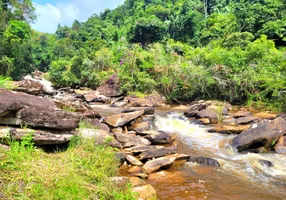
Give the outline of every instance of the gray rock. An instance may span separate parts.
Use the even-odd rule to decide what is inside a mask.
[[[211,166],[220,167],[220,166],[219,162],[214,159],[210,158],[202,157],[194,157],[196,158],[191,158],[187,161],[189,162],[193,162],[197,163],[201,165]]]
[[[139,117],[144,114],[144,110],[139,110],[141,111],[137,111],[129,113],[125,113],[117,114],[109,116],[106,117],[105,120],[106,123],[113,127],[118,127],[122,126],[135,119]]]
[[[144,160],[149,159],[161,157],[168,155],[177,153],[178,152],[178,148],[175,146],[170,146],[172,147],[161,148],[153,150],[148,150],[144,152],[139,155],[140,160]]]
[[[117,140],[122,143],[124,147],[128,147],[144,145],[150,145],[151,143],[150,141],[142,137],[129,134],[125,134],[115,133],[114,135]]]
[[[137,166],[142,166],[143,164],[140,160],[135,157],[131,155],[127,155],[126,159],[128,162],[129,163],[132,165]]]
[[[175,160],[175,158],[171,158],[161,157],[163,158],[159,158],[152,160],[151,160],[145,163],[142,168],[142,171],[147,174],[150,174],[157,171],[161,169],[168,169],[172,165]]]

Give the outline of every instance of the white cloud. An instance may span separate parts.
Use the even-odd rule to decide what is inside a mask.
[[[34,3],[36,10],[37,17],[37,21],[33,24],[32,23],[32,28],[39,31],[44,32],[54,33],[56,29],[58,24],[71,26],[74,20],[85,21],[94,13],[98,14],[103,11],[107,8],[113,9],[124,2],[124,0],[69,0],[68,2],[64,1],[56,3],[55,5],[48,3],[44,4]]]

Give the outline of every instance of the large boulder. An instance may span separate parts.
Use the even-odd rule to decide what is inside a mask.
[[[31,134],[33,138],[33,142],[34,144],[39,146],[44,145],[50,145],[61,144],[69,142],[72,137],[73,137],[73,133],[66,131],[46,130],[39,130],[27,129],[29,128],[24,129],[4,127],[0,127],[0,141],[6,143],[10,140],[12,139],[14,140],[21,141],[23,137],[24,137],[29,134]]]
[[[173,163],[176,159],[177,158],[173,158],[161,157],[163,158],[159,158],[152,160],[151,160],[145,163],[142,168],[142,171],[147,174],[150,174],[157,171],[161,169],[168,169]]]
[[[123,126],[129,122],[139,117],[144,114],[144,110],[141,110],[137,111],[129,113],[122,113],[109,116],[105,117],[105,119],[104,119],[106,123],[113,127],[118,127]]]
[[[164,144],[169,144],[171,141],[171,136],[168,134],[162,131],[144,131],[139,133],[140,135],[144,135],[144,138],[148,139],[153,145]]]
[[[34,127],[48,128],[62,130],[66,130],[73,129],[77,128],[80,120],[81,116],[73,114],[69,112],[62,111],[57,109],[54,103],[46,99],[39,97],[34,96],[19,92],[11,92],[6,90],[0,89],[0,124],[7,125],[28,125]]]
[[[97,91],[101,92],[99,93],[107,97],[117,97],[122,95],[122,92],[120,90],[120,86],[117,84],[107,84],[109,83],[101,85],[97,89]]]
[[[283,118],[279,117],[274,120],[270,122],[267,121],[261,122],[252,126],[253,127],[249,129],[245,131],[244,131],[233,140],[231,145],[236,148],[237,148],[238,151],[245,151],[243,150],[258,148],[263,146],[267,148],[269,148],[273,146],[278,140],[281,136],[283,136],[286,131],[286,122]]]
[[[46,92],[44,86],[40,83],[36,81],[32,80],[23,80],[21,81],[13,82],[14,87],[13,88],[14,91],[17,91],[26,93],[35,95],[40,94],[42,94]]]
[[[197,118],[209,118],[212,123],[216,123],[217,122],[219,118],[218,114],[214,111],[210,109],[206,109],[199,111],[197,114]]]
[[[122,143],[124,147],[142,146],[147,145],[145,146],[150,145],[151,145],[151,142],[148,140],[142,137],[138,136],[137,136],[130,134],[115,133],[114,135],[117,140]]]

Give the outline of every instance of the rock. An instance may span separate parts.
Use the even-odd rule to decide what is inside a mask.
[[[39,95],[37,94],[42,94],[46,93],[44,86],[40,83],[36,81],[32,80],[23,80],[21,81],[13,82],[14,87],[13,90],[16,91],[23,92],[28,94]]]
[[[200,118],[209,118],[212,123],[216,123],[217,122],[219,118],[217,113],[209,109],[206,109],[202,110],[197,113],[197,117]]]
[[[94,92],[90,92],[83,95],[85,100],[89,103],[92,102],[108,102],[110,98],[103,95],[99,95],[101,94],[97,91],[92,91]]]
[[[229,110],[228,109],[226,106],[224,106],[221,113],[223,115],[228,115]]]
[[[161,157],[168,155],[177,153],[178,149],[176,146],[170,146],[172,147],[161,148],[153,150],[146,151],[140,154],[139,156],[140,160],[144,160],[149,159]]]
[[[275,144],[280,137],[285,133],[286,129],[286,121],[279,117],[274,120],[270,122],[261,122],[252,126],[253,127],[249,129],[245,131],[244,131],[233,140],[231,145],[236,148],[239,150],[237,151],[243,151],[248,149],[252,149],[262,147],[270,148],[274,144]]]
[[[118,186],[123,186],[127,184],[129,180],[129,178],[127,177],[111,177],[110,180],[116,184]]]
[[[120,102],[116,102],[111,105],[114,107],[124,107],[128,105],[128,102],[124,101],[118,101]]]
[[[140,153],[148,151],[154,150],[160,147],[152,146],[136,146],[134,147],[133,147],[125,149],[125,151],[130,152],[134,153],[132,154]]]
[[[172,165],[176,158],[171,158],[161,157],[163,158],[159,158],[152,160],[151,160],[145,163],[142,168],[142,171],[147,174],[150,174],[157,171],[161,169],[167,169]]]
[[[78,136],[79,134],[82,138],[89,139],[94,139],[95,143],[95,144],[99,145],[103,145],[107,144],[113,147],[119,148],[123,148],[122,147],[121,143],[120,143],[111,135],[106,131],[97,129],[84,129],[82,128],[78,130]]]
[[[148,177],[148,175],[144,173],[138,173],[133,175],[136,177],[138,177],[143,179],[147,179]]]
[[[120,90],[120,86],[116,84],[104,84],[100,86],[97,89],[100,93],[101,94],[107,97],[117,97],[122,95],[122,92]]]
[[[213,133],[218,132],[216,133],[232,134],[239,134],[244,131],[251,127],[251,125],[235,126],[219,125],[217,126],[216,126],[210,129],[208,129],[208,132],[212,132]]]
[[[274,165],[273,166],[272,162],[265,160],[259,160],[259,163],[263,166],[269,167],[273,167]]]
[[[286,136],[282,136],[284,137],[280,137],[280,139],[279,139],[277,144],[275,146],[275,151],[278,153],[282,154],[286,154]]]
[[[51,145],[68,143],[73,136],[73,134],[67,131],[46,130],[35,130],[27,128],[23,129],[4,127],[0,127],[0,141],[3,142],[8,142],[7,139],[10,140],[7,138],[13,139],[18,141],[22,140],[22,138],[28,134],[32,134],[34,144],[39,146],[46,145]]]
[[[124,152],[117,152],[115,155],[115,157],[119,159],[120,163],[120,165],[124,165],[122,164],[124,163],[126,158],[128,154]]]
[[[203,124],[210,124],[211,122],[209,118],[202,118],[197,120]]]
[[[149,184],[147,185],[145,185],[133,188],[133,190],[131,190],[135,193],[138,193],[139,197],[138,200],[146,200],[151,199],[156,197],[156,190]]]
[[[192,156],[185,154],[181,154],[175,153],[177,154],[174,154],[166,156],[164,157],[171,158],[175,158],[176,161],[183,160],[187,160]]]
[[[0,142],[0,148],[1,149],[6,150],[10,150],[10,146],[5,144],[1,144]],[[0,132],[0,137],[1,137],[1,133]],[[1,142],[3,141],[0,139],[0,141]],[[0,194],[0,198],[1,200],[1,196]],[[0,158],[1,160],[1,156]]]
[[[129,181],[132,187],[136,187],[141,186],[146,184],[145,181],[137,177],[129,177]]]
[[[256,117],[263,119],[270,119],[271,120],[276,118],[277,116],[278,115],[266,112],[261,112],[257,113],[252,114]]]
[[[150,122],[141,122],[137,123],[131,124],[133,125],[128,128],[130,130],[134,130],[136,132],[142,132],[150,129],[151,127],[151,126]]]
[[[171,136],[168,134],[162,131],[143,131],[145,132],[140,132],[140,135],[146,135],[143,137],[147,139],[154,145],[165,144],[169,144],[171,141]]]
[[[98,119],[84,119],[83,121],[93,126],[94,126],[95,129],[103,130],[109,132],[110,132],[110,130],[109,126],[103,123]]]
[[[120,127],[116,128],[114,128],[110,131],[113,133],[123,133],[123,129]]]
[[[152,143],[148,140],[142,137],[128,134],[124,134],[116,133],[114,135],[117,140],[122,143],[123,143],[124,147],[130,147],[135,146],[146,145],[146,146],[151,144]]]
[[[236,118],[243,117],[247,117],[252,116],[252,113],[248,111],[239,111],[235,113],[234,112],[233,117]]]
[[[127,171],[129,173],[136,173],[134,172],[138,173],[141,172],[142,167],[138,166],[134,166],[130,167]]]
[[[258,119],[258,117],[249,116],[247,117],[240,117],[236,119],[235,118],[235,122],[237,125],[241,125],[248,124]]]
[[[93,110],[87,110],[83,113],[83,117],[91,119],[101,118],[101,117],[98,112],[97,112]]]
[[[189,162],[193,162],[197,163],[201,165],[212,166],[216,167],[220,167],[220,164],[215,159],[203,157],[197,157],[195,158],[191,158],[187,161]]]
[[[122,111],[122,113],[127,113],[136,111],[144,109],[144,114],[147,115],[151,115],[155,113],[155,109],[152,107],[144,107],[146,108],[142,107],[133,107],[129,108],[124,108]]]
[[[105,118],[106,123],[113,127],[118,127],[122,126],[135,119],[139,117],[144,114],[144,110],[139,110],[141,111],[137,111],[129,113],[124,113],[112,115]]]
[[[157,107],[165,104],[166,100],[165,98],[159,95],[149,95],[143,98],[139,98],[135,96],[129,96],[125,98],[131,105],[131,106],[138,107]]]
[[[200,111],[207,108],[207,104],[203,101],[201,102],[192,102],[188,110],[184,112],[184,115],[187,117],[192,118],[190,117],[195,117],[199,111]]]
[[[33,127],[48,128],[60,130],[68,130],[77,128],[81,116],[77,115],[67,112],[57,110],[56,106],[54,103],[43,98],[38,97],[19,92],[11,92],[6,90],[0,89],[0,124],[7,125],[28,125]]]
[[[126,159],[128,162],[129,163],[132,165],[137,166],[142,166],[143,164],[140,160],[135,157],[131,155],[127,155]]]

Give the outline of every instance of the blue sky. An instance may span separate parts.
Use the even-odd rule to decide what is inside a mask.
[[[34,5],[36,9],[37,21],[33,24],[31,24],[33,29],[43,32],[54,33],[56,29],[58,24],[70,26],[74,20],[85,21],[94,13],[98,14],[106,9],[106,8],[113,9],[124,2],[124,0],[62,0],[58,1],[54,0],[33,0]]]

